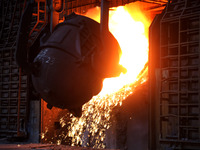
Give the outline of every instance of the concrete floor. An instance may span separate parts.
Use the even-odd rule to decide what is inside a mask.
[[[75,147],[67,146],[63,145],[47,144],[37,144],[33,143],[35,144],[0,144],[0,150],[98,150],[96,149],[91,148]],[[102,149],[97,149],[100,150],[104,150]],[[111,150],[110,148],[109,150]],[[112,150],[114,150],[113,148]]]

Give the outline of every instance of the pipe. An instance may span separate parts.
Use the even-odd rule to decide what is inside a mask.
[[[104,33],[108,32],[109,30],[108,24],[109,20],[109,1],[107,0],[101,0],[101,15],[100,28],[101,34],[104,35]]]
[[[17,118],[17,135],[18,137],[21,135],[20,132],[21,134],[20,129],[20,111],[21,97],[20,98],[21,94],[21,68],[19,68],[19,83],[18,96],[18,105]]]
[[[19,137],[21,135],[20,132],[20,111],[21,97],[21,75],[22,71],[20,66],[19,68],[19,81],[18,96],[18,104],[17,119],[17,136]],[[22,11],[23,13],[26,5],[26,0],[24,0],[23,9]]]

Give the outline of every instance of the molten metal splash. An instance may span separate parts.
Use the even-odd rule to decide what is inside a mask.
[[[59,135],[63,138],[72,137],[72,146],[74,145],[91,146],[97,148],[105,148],[104,142],[106,129],[110,128],[110,122],[111,112],[114,107],[118,105],[122,106],[122,101],[127,97],[134,92],[134,88],[146,81],[148,69],[147,65],[148,59],[148,29],[150,24],[140,11],[134,11],[134,13],[129,9],[133,7],[125,6],[121,7],[114,8],[110,10],[109,28],[112,33],[118,41],[121,47],[122,51],[122,55],[120,60],[120,64],[124,66],[127,70],[127,74],[122,74],[118,77],[114,78],[105,79],[103,84],[103,88],[99,95],[94,97],[87,103],[83,107],[83,113],[81,118],[77,118],[68,113],[68,117],[72,118],[70,124],[68,127],[68,135]],[[100,8],[97,7],[87,12],[86,16],[90,17],[99,22],[100,18]],[[66,125],[65,117],[60,119],[60,123],[62,127]]]
[[[140,21],[135,21],[134,16],[140,15],[140,16],[144,18],[141,14],[137,12],[138,13],[133,16],[131,16],[131,15],[126,7],[120,6],[121,7],[113,8],[110,12],[109,25],[109,29],[111,32],[115,37],[119,43],[122,50],[122,55],[120,59],[120,64],[124,66],[127,70],[127,74],[121,74],[119,77],[115,78],[111,78],[105,79],[103,85],[104,85],[100,95],[112,94],[119,90],[124,86],[128,84],[134,83],[138,79],[138,75],[144,67],[148,60],[148,32],[144,30],[148,28],[144,27],[150,25]],[[99,22],[99,17],[98,15],[95,19],[94,17],[89,15],[93,15],[93,10],[92,13],[88,12],[87,16]],[[96,8],[97,11],[100,8]]]

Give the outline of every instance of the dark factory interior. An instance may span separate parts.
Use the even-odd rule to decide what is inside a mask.
[[[0,0],[0,149],[5,150],[20,149],[29,150],[34,149],[39,150],[43,149],[48,150],[94,150],[98,149],[121,150],[200,150],[200,24],[200,0],[195,0]]]

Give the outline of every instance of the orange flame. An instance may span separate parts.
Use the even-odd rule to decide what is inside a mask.
[[[146,81],[147,77],[147,73],[148,51],[148,30],[150,23],[141,12],[137,9],[131,5],[128,5],[110,9],[109,22],[109,28],[112,33],[118,41],[121,47],[122,51],[122,55],[120,60],[120,64],[124,66],[127,70],[127,74],[122,74],[118,77],[114,78],[105,79],[103,84],[103,88],[99,95],[95,96],[87,103],[83,107],[83,112],[80,118],[73,117],[72,114],[66,114],[71,118],[71,122],[68,127],[68,131],[67,135],[59,135],[64,138],[68,137],[72,137],[72,145],[92,146],[96,148],[105,148],[103,142],[105,138],[105,132],[110,126],[110,115],[113,108],[117,105],[121,105],[123,100],[133,92],[136,86]],[[90,10],[85,15],[99,22],[100,18],[100,7],[95,8]],[[60,120],[61,126],[65,126],[66,124],[62,117]]]
[[[122,74],[118,77],[117,78],[113,78],[105,79],[103,84],[103,88],[100,94],[101,95],[110,94],[121,89],[125,85],[134,83],[134,82],[139,79],[137,77],[140,72],[144,67],[148,60],[148,28],[150,24],[141,13],[142,12],[134,12],[136,13],[131,15],[130,10],[125,6],[126,7],[122,6],[116,8],[112,8],[109,13],[109,29],[111,32],[115,37],[119,43],[122,50],[122,55],[120,59],[120,64],[124,66],[127,70],[127,74]],[[100,9],[101,8],[97,7],[93,9],[92,9],[87,12],[86,16],[91,18],[98,22],[100,22]],[[141,21],[137,21],[139,16]]]

